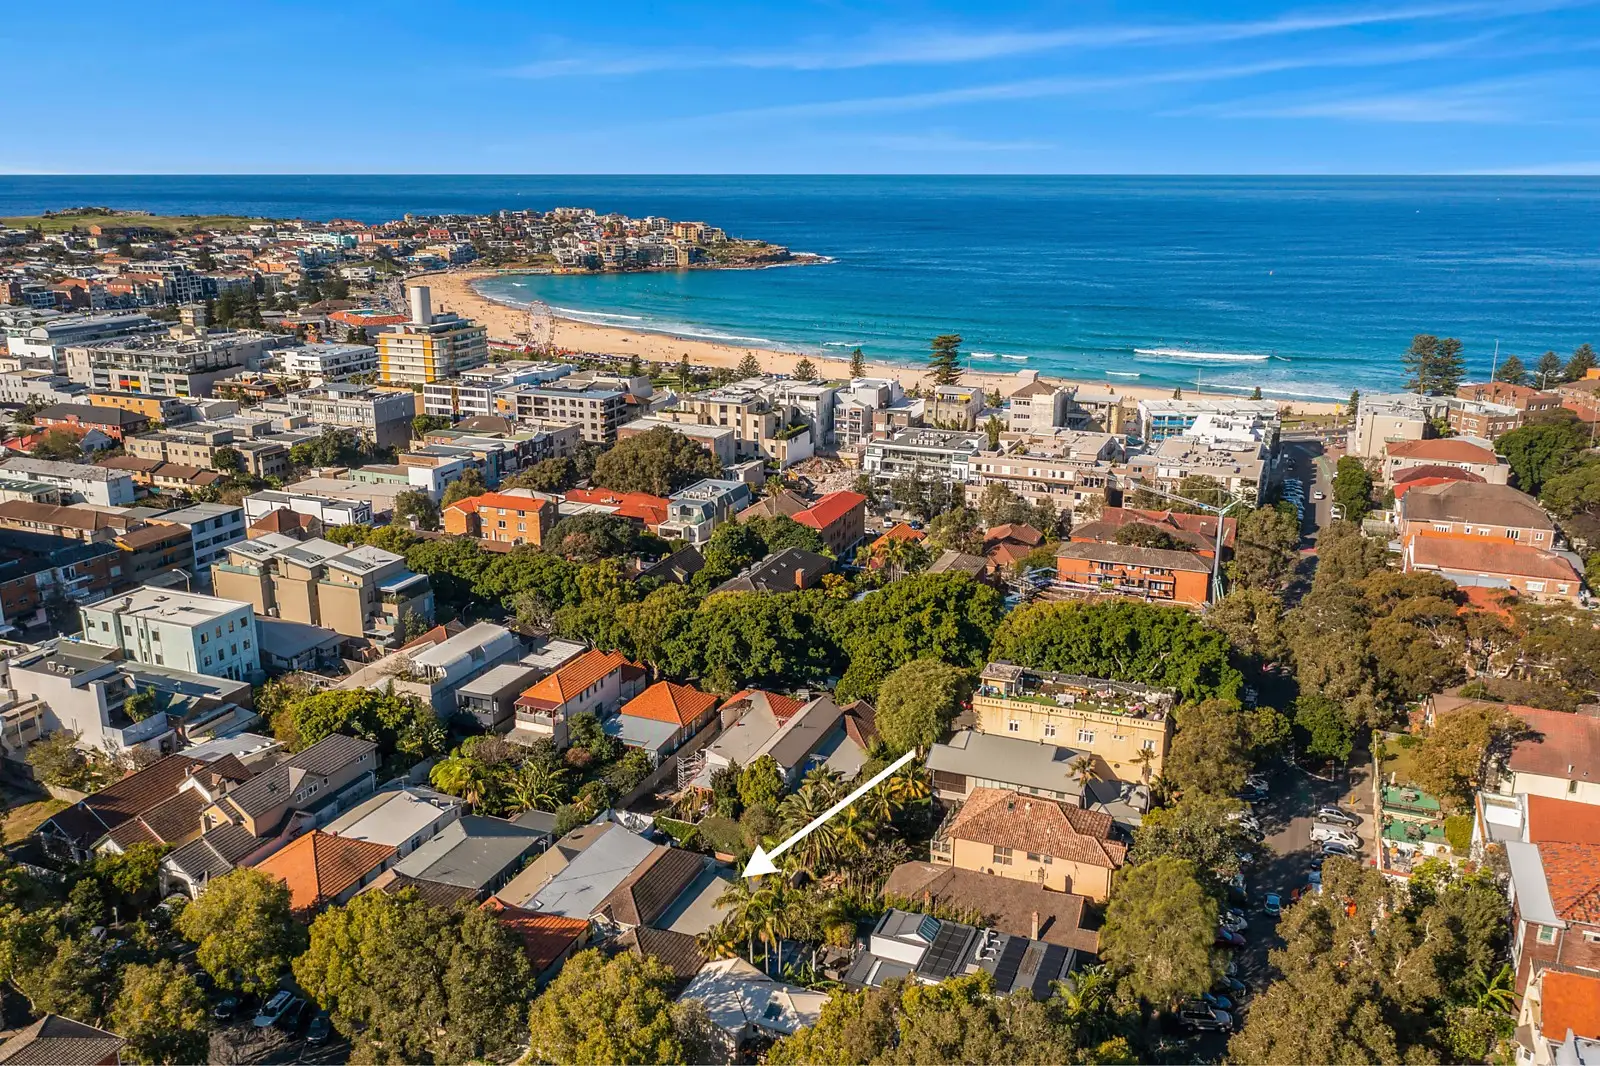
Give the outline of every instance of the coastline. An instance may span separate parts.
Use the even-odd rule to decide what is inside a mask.
[[[692,365],[733,368],[752,353],[767,373],[791,374],[799,360],[809,357],[820,379],[848,378],[849,359],[810,352],[749,347],[611,326],[601,326],[551,314],[551,340],[554,346],[580,352],[639,357],[642,361],[675,365],[686,355]],[[487,327],[489,340],[513,342],[526,330],[526,309],[490,299],[477,291],[472,283],[504,272],[464,269],[417,275],[406,280],[406,286],[429,285],[435,310],[456,312]],[[1110,391],[1134,399],[1163,399],[1171,397],[1171,389],[1043,375],[1046,380]],[[961,382],[988,390],[1008,391],[1018,385],[1018,374],[973,369],[969,363]],[[924,367],[868,358],[869,363],[890,370],[906,386],[932,384]],[[1343,406],[1333,402],[1283,400],[1282,406],[1304,414],[1328,414]],[[1184,397],[1241,398],[1237,392],[1184,389]]]

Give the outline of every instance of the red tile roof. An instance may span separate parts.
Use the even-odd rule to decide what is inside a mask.
[[[1559,778],[1570,781],[1600,781],[1600,718],[1585,714],[1555,711],[1512,705],[1511,710],[1522,718],[1532,737],[1517,742],[1506,764],[1511,771]]]
[[[559,707],[614,671],[618,671],[630,663],[619,653],[591,649],[525,690],[519,700],[537,701]]]
[[[1409,468],[1396,474],[1394,479],[1397,495],[1400,491],[1398,485],[1408,485],[1415,481],[1432,478],[1447,481],[1464,481],[1484,484],[1485,479],[1476,473],[1455,467],[1429,464]]]
[[[1441,438],[1433,439],[1389,442],[1385,448],[1389,458],[1411,458],[1445,462],[1496,465],[1500,462],[1499,458],[1492,450],[1458,439]]]
[[[492,492],[459,500],[449,505],[448,510],[455,510],[465,513],[472,513],[481,509],[501,509],[523,511],[538,511],[546,507],[554,506],[552,502],[541,497],[519,496]]]
[[[1011,791],[975,787],[947,830],[952,840],[968,840],[1110,869],[1122,866],[1127,847],[1109,839],[1112,821],[1108,815],[1046,798]]]
[[[735,707],[742,702],[748,701],[755,704],[764,702],[775,718],[780,724],[784,723],[804,706],[804,701],[787,696],[762,690],[750,690],[746,689],[734,694],[725,702],[724,707]]]
[[[845,517],[857,507],[864,507],[867,501],[866,497],[858,493],[847,491],[837,491],[826,494],[808,509],[798,512],[792,516],[796,522],[819,530],[828,528]]]
[[[1527,798],[1527,839],[1533,843],[1558,842],[1600,845],[1600,805],[1529,794]]]
[[[501,925],[523,940],[525,950],[536,973],[549,969],[587,934],[588,920],[535,912],[507,904],[496,897],[491,897],[482,905],[484,909],[493,912]]]
[[[619,493],[603,489],[571,489],[563,497],[569,502],[594,504],[615,507],[617,517],[636,519],[651,528],[666,521],[669,504],[667,499],[643,493]]]
[[[686,685],[681,685],[666,681],[657,681],[623,706],[620,713],[634,717],[670,723],[686,728],[716,706],[717,697]]]
[[[393,855],[396,848],[374,842],[330,835],[314,829],[257,864],[256,869],[284,881],[290,889],[292,909],[298,912],[308,911],[336,898]]]
[[[893,526],[874,541],[874,545],[888,540],[903,540],[913,542],[920,542],[926,538],[926,533],[911,527],[908,523],[901,522]]]
[[[1469,538],[1420,532],[1409,538],[1409,553],[1415,567],[1570,582],[1576,584],[1581,579],[1569,562],[1551,552],[1499,538]]]
[[[1005,523],[989,528],[984,535],[986,543],[995,543],[1009,541],[1030,547],[1039,546],[1044,540],[1043,534],[1032,526],[1024,523]]]
[[[1541,977],[1540,1011],[1541,1015],[1540,1029],[1546,1039],[1561,1041],[1570,1029],[1576,1037],[1591,1040],[1600,1039],[1600,977],[1550,970],[1546,970]]]
[[[1215,517],[1166,511],[1130,508],[1104,507],[1098,519],[1072,531],[1073,540],[1090,539],[1098,541],[1114,541],[1115,533],[1121,527],[1132,524],[1152,525],[1199,549],[1210,551],[1215,547],[1217,529]],[[1226,550],[1234,545],[1237,529],[1237,519],[1228,518],[1223,521],[1223,545]]]
[[[1555,913],[1565,921],[1584,925],[1600,925],[1600,845],[1556,842],[1548,842],[1537,845]]]

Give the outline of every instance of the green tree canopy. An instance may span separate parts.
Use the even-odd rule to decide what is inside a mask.
[[[1510,355],[1496,367],[1493,377],[1495,381],[1516,385],[1527,385],[1528,372],[1522,360],[1517,355]]]
[[[670,970],[654,957],[641,958],[624,951],[607,960],[597,950],[586,950],[571,957],[554,980],[534,1002],[529,1013],[530,1061],[558,1066],[588,1066],[592,1064],[677,1064],[689,1061],[672,1014],[674,978]]]
[[[1552,349],[1541,356],[1532,373],[1530,383],[1533,387],[1544,389],[1561,382],[1564,376],[1564,364]]]
[[[1231,797],[1192,792],[1174,806],[1155,809],[1145,816],[1135,834],[1129,860],[1135,864],[1148,863],[1164,856],[1192,862],[1198,871],[1210,873],[1216,879],[1227,879],[1240,871],[1240,855],[1251,856],[1259,850],[1254,840],[1231,815],[1243,813],[1244,804]]]
[[[1301,750],[1309,757],[1342,763],[1348,760],[1354,744],[1354,730],[1350,720],[1332,700],[1316,694],[1305,694],[1294,701],[1293,720],[1305,739]]]
[[[900,665],[917,658],[932,657],[957,666],[978,667],[987,661],[988,651],[1001,618],[1002,598],[998,592],[964,574],[923,574],[904,577],[850,605],[838,614],[835,633],[848,665],[837,688],[837,699],[873,698],[885,677]]]
[[[1193,792],[1227,796],[1242,788],[1252,763],[1249,720],[1236,702],[1214,699],[1179,706],[1175,714],[1177,729],[1164,764],[1163,776],[1187,794]]]
[[[963,372],[960,349],[963,339],[957,334],[945,334],[934,337],[931,343],[931,353],[928,364],[930,376],[936,385],[955,385],[960,379]]]
[[[1100,955],[1120,974],[1126,991],[1152,1004],[1167,1008],[1210,989],[1221,970],[1213,945],[1219,910],[1217,902],[1201,882],[1199,868],[1191,860],[1162,856],[1123,871],[1112,893],[1101,934]]]
[[[1545,485],[1575,464],[1588,443],[1588,434],[1579,430],[1575,420],[1560,420],[1522,426],[1502,435],[1494,441],[1494,450],[1505,458],[1521,490],[1532,495],[1539,495]]]
[[[1565,378],[1569,381],[1576,381],[1583,380],[1589,371],[1595,368],[1597,364],[1595,353],[1591,344],[1586,342],[1577,346],[1571,358],[1567,363],[1565,369]]]
[[[1413,778],[1416,784],[1439,799],[1450,810],[1470,809],[1473,794],[1482,787],[1491,756],[1508,754],[1511,741],[1524,732],[1527,723],[1504,707],[1489,703],[1474,703],[1436,716],[1434,723],[1413,751]]]
[[[292,918],[289,889],[284,882],[253,869],[241,868],[210,881],[205,891],[183,909],[177,921],[178,931],[197,946],[197,960],[220,987],[260,995],[274,988],[304,942],[304,929]]]
[[[447,507],[459,501],[472,498],[488,492],[488,488],[480,471],[473,467],[467,467],[460,476],[446,486],[440,506]]]
[[[1175,689],[1183,700],[1202,700],[1210,698],[1237,699],[1243,684],[1242,674],[1229,662],[1229,646],[1222,634],[1206,628],[1192,612],[1176,607],[1162,607],[1122,601],[1034,603],[1012,611],[996,631],[989,659],[1006,659],[1025,666]]]
[[[815,381],[817,377],[817,372],[815,366],[809,358],[802,357],[794,366],[791,377],[798,382],[807,383]]]
[[[738,792],[741,803],[747,808],[759,805],[774,807],[784,790],[784,781],[781,769],[771,755],[761,755],[744,767],[739,777]]]
[[[1244,515],[1238,521],[1233,557],[1228,566],[1228,575],[1236,585],[1276,590],[1291,576],[1299,559],[1300,521],[1291,507],[1261,507]]]
[[[1408,375],[1407,390],[1429,395],[1452,395],[1465,373],[1461,342],[1454,338],[1441,338],[1426,334],[1419,334],[1414,337],[1410,347],[1402,358],[1402,364]]]
[[[414,522],[416,527],[423,530],[438,530],[440,515],[439,507],[426,492],[420,489],[409,489],[396,494],[393,505],[391,522],[403,527]]]
[[[1373,487],[1373,479],[1362,460],[1354,456],[1345,455],[1339,459],[1333,484],[1333,497],[1342,509],[1344,521],[1358,524],[1371,510],[1371,499]]]
[[[622,492],[641,492],[664,497],[697,480],[716,476],[720,471],[720,464],[712,454],[699,444],[665,426],[659,426],[647,432],[620,440],[596,460],[592,481],[595,486]]]
[[[947,734],[972,686],[970,671],[932,658],[920,658],[903,664],[887,676],[878,690],[876,704],[878,730],[892,752],[898,753],[916,748],[924,751]]]
[[[204,1062],[208,1057],[206,1000],[203,992],[192,976],[173,960],[162,960],[149,965],[131,964],[123,969],[121,989],[111,1009],[110,1022],[112,1030],[128,1042],[123,1051],[124,1061],[158,1064]]]

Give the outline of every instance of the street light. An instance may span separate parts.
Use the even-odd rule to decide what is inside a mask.
[[[1186,504],[1214,514],[1218,518],[1212,570],[1212,594],[1213,602],[1219,601],[1223,595],[1220,567],[1225,515],[1234,507],[1248,502],[1241,494],[1231,493],[1219,486],[1217,490],[1227,496],[1228,502],[1222,506],[1208,504],[1172,493],[1143,481],[1138,481],[1136,487],[1168,499]]]

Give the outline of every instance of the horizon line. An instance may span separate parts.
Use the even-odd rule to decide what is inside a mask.
[[[0,172],[0,181],[41,178],[426,178],[908,178],[1173,178],[1240,178],[1373,179],[1511,177],[1528,178],[1600,178],[1600,161],[1556,166],[1560,169],[1546,169],[1537,164],[1503,169],[1392,172],[1264,171],[1013,171],[970,172],[954,171],[754,171],[748,172],[674,171],[470,171],[460,172],[402,171],[388,172],[344,171],[152,171],[126,172],[28,171]]]

